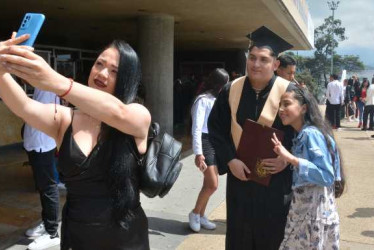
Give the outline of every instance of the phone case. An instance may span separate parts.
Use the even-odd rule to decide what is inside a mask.
[[[26,13],[23,19],[19,29],[17,33],[17,37],[18,37],[24,34],[30,34],[30,38],[27,40],[19,44],[22,45],[33,46],[37,36],[43,23],[45,19],[45,15],[38,13]]]

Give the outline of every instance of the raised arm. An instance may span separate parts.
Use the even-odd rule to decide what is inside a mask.
[[[33,127],[40,130],[57,140],[63,114],[69,113],[67,109],[56,105],[57,106],[40,103],[28,97],[19,85],[7,71],[6,67],[1,62],[0,67],[0,91],[2,99],[6,105],[10,108],[10,110]],[[0,43],[0,54],[5,53],[9,45],[16,44],[28,38],[28,34],[17,38],[13,38]],[[33,49],[29,47],[20,47],[26,51],[30,51]],[[59,112],[55,113],[56,108]]]
[[[31,126],[45,133],[58,141],[61,122],[65,116],[70,116],[70,112],[68,108],[57,105],[41,103],[29,98],[17,82],[13,79],[11,75],[7,73],[0,74],[0,90],[2,98],[4,102],[12,112],[21,118]]]
[[[4,63],[7,71],[20,77],[26,80],[32,85],[40,89],[53,92],[59,95],[69,92],[64,98],[85,113],[125,133],[130,134],[139,139],[146,139],[151,118],[147,109],[141,105],[137,104],[131,104],[127,105],[122,102],[111,94],[85,86],[76,82],[72,82],[52,69],[41,57],[32,52],[18,46],[11,46],[7,48],[6,54],[0,55],[0,63]]]

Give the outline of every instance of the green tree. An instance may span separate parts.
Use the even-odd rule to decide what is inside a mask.
[[[314,95],[317,100],[320,100],[323,93],[322,89],[318,83],[316,82],[311,73],[309,70],[306,69],[302,71],[299,71],[296,73],[295,78],[299,83],[304,82],[306,85],[309,91]]]
[[[339,42],[346,40],[347,38],[345,35],[345,28],[341,24],[341,19],[334,19],[330,16],[324,20],[324,23],[315,29],[315,46],[316,50],[314,53],[315,57],[314,59],[317,64],[315,68],[315,72],[312,73],[314,77],[319,77],[323,76],[324,81],[327,86],[331,55],[334,49],[338,47]],[[334,67],[333,72],[338,73]]]
[[[334,64],[336,69],[340,72],[345,69],[346,70],[349,72],[355,72],[360,71],[365,69],[365,67],[363,63],[360,59],[359,56],[351,55],[343,55],[345,56],[337,55],[338,54],[334,55]]]

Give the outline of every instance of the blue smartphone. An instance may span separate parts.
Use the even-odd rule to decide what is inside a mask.
[[[18,37],[24,34],[30,34],[30,38],[25,41],[19,44],[22,45],[33,46],[37,36],[40,30],[45,19],[45,15],[38,13],[26,13],[23,19],[19,29],[17,33],[16,37]]]

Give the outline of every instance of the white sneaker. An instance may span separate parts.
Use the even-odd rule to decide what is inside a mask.
[[[200,215],[198,214],[196,214],[191,211],[189,214],[189,225],[192,231],[193,230],[195,232],[199,232],[200,230]]]
[[[200,221],[201,227],[203,227],[205,229],[212,230],[216,229],[216,224],[208,220],[208,219],[205,215],[201,217],[200,216]]]
[[[37,238],[31,243],[28,245],[28,249],[31,250],[39,250],[46,249],[50,247],[59,245],[60,243],[60,238],[57,234],[57,236],[52,236],[47,233],[46,233],[41,236]]]
[[[43,222],[42,222],[35,227],[28,229],[25,233],[26,236],[31,237],[38,237],[46,233],[45,227]]]
[[[60,182],[60,183],[57,184],[58,189],[61,190],[66,190],[65,184]]]

